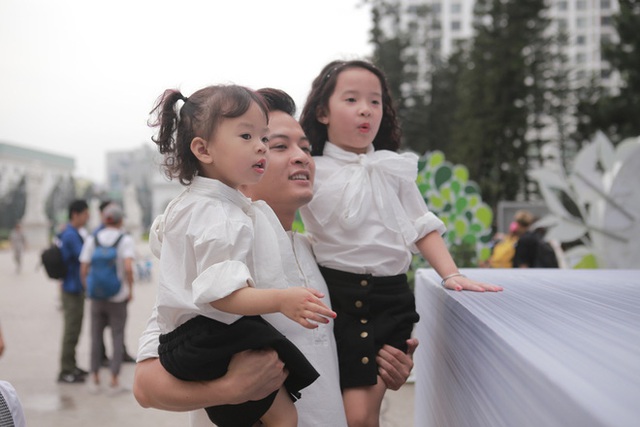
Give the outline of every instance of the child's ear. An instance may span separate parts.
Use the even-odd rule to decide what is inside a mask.
[[[208,145],[207,141],[199,137],[195,137],[191,143],[190,148],[195,157],[202,163],[209,164],[213,163],[213,158],[209,152]]]
[[[326,112],[324,108],[319,108],[316,112],[316,117],[317,121],[323,124],[327,125],[328,123],[328,118]]]

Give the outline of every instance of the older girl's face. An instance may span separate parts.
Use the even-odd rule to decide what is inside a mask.
[[[310,153],[310,144],[298,122],[292,116],[280,111],[276,111],[269,114],[269,130],[268,134],[269,158],[269,166],[260,182],[242,189],[246,195],[255,200],[264,200],[276,212],[290,213],[309,202],[313,196],[313,181],[315,174],[315,164]]]
[[[357,67],[341,71],[337,77],[336,86],[328,102],[327,111],[318,115],[318,120],[327,126],[328,140],[332,143],[348,151],[356,153],[365,153],[367,149],[373,142],[380,127],[383,115],[382,90],[381,83],[377,76],[368,70]]]

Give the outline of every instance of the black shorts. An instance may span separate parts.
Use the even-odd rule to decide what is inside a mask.
[[[198,316],[188,321],[171,332],[160,336],[159,355],[160,362],[166,370],[177,378],[187,381],[206,381],[222,377],[226,372],[232,356],[241,351],[252,349],[274,348],[290,373],[284,385],[294,401],[300,397],[300,390],[314,382],[320,376],[300,350],[275,328],[259,316],[246,316],[229,325],[203,316]],[[222,405],[205,408],[210,420],[220,427],[250,427],[259,420],[270,407],[277,394],[277,390],[269,396],[259,401],[251,401],[236,405]]]
[[[387,344],[407,352],[406,340],[410,338],[415,323],[420,319],[415,307],[415,297],[408,284],[406,274],[387,277],[377,277],[370,275],[348,273],[326,268],[319,267],[328,285],[332,307],[337,314],[334,325],[334,330],[338,351],[341,387],[346,388],[377,384],[378,369],[375,357],[382,346]]]

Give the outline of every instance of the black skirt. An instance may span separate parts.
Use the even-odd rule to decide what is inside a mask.
[[[244,350],[270,348],[275,349],[288,370],[289,374],[284,385],[294,401],[300,397],[300,390],[314,382],[320,376],[300,350],[275,328],[259,316],[246,316],[229,325],[203,316],[198,316],[188,321],[171,332],[160,336],[159,355],[160,362],[166,370],[177,378],[187,381],[206,381],[222,377],[227,371],[228,365],[233,355]],[[278,389],[269,396],[259,401],[251,401],[236,405],[222,405],[205,408],[210,420],[219,426],[250,427],[258,421],[270,407],[274,400]]]
[[[334,331],[338,352],[341,387],[346,388],[373,385],[377,383],[378,368],[375,357],[380,349],[387,344],[406,352],[407,348],[406,340],[410,338],[415,323],[420,319],[415,307],[415,297],[408,284],[406,274],[387,277],[379,277],[363,274],[356,274],[320,267],[329,290],[332,307],[337,314],[334,325]]]

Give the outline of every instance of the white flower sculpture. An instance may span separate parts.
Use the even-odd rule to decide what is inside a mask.
[[[536,180],[550,213],[539,221],[538,225],[548,227],[547,238],[563,242],[581,242],[565,253],[567,264],[575,268],[640,268],[640,137],[625,140],[615,147],[603,133],[599,132],[577,155],[571,172],[567,174],[558,162],[552,162],[544,167],[530,172],[530,177]]]

